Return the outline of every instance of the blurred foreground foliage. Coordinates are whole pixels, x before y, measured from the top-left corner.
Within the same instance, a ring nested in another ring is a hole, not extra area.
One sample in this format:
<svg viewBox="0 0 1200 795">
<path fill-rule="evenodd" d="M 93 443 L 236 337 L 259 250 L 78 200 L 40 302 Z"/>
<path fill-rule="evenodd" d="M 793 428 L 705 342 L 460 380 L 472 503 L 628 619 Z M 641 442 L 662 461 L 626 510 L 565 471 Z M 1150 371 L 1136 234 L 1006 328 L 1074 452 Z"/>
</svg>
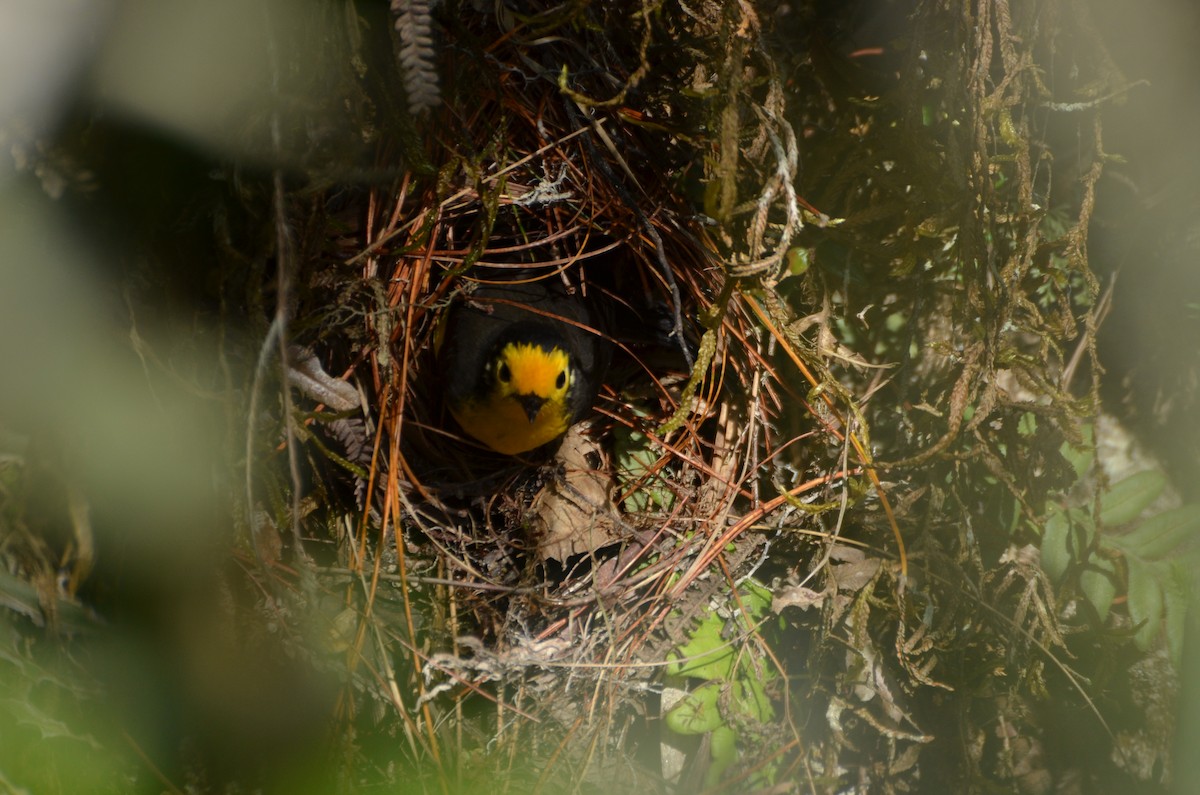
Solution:
<svg viewBox="0 0 1200 795">
<path fill-rule="evenodd" d="M 138 2 L 121 7 L 111 49 L 96 55 L 95 84 L 9 190 L 84 241 L 71 255 L 49 256 L 34 225 L 5 229 L 10 311 L 48 342 L 39 355 L 6 328 L 5 371 L 25 373 L 5 395 L 0 457 L 0 786 L 5 791 L 625 791 L 936 792 L 1165 792 L 1196 524 L 1195 506 L 1173 505 L 1152 468 L 1119 475 L 1106 470 L 1097 422 L 1101 376 L 1094 341 L 1105 303 L 1088 258 L 1088 233 L 1107 153 L 1102 120 L 1131 88 L 1078 2 L 643 3 L 285 3 L 215 4 L 186 43 L 177 19 L 132 26 Z M 673 361 L 607 391 L 580 464 L 483 463 L 444 432 L 430 348 L 441 307 L 480 262 L 565 263 L 592 288 L 610 247 L 629 263 L 612 290 L 657 299 L 695 344 L 696 364 Z M 549 492 L 584 502 L 594 525 L 546 550 L 535 531 Z M 234 29 L 245 46 L 196 87 L 192 59 Z M 31 186 L 52 173 L 71 189 L 53 206 Z M 42 258 L 68 264 L 59 282 L 27 277 Z M 569 466 L 617 474 L 597 487 L 564 476 Z M 139 46 L 154 53 L 164 85 L 129 60 Z M 45 322 L 61 300 L 72 321 Z"/>
</svg>

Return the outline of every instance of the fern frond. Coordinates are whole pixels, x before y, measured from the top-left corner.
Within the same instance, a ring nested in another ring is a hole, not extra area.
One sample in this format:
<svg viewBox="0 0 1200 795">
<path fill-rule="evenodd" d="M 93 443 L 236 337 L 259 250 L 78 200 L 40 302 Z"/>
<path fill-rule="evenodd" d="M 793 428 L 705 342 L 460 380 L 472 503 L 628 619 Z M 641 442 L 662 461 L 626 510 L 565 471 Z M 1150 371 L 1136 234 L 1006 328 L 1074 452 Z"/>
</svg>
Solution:
<svg viewBox="0 0 1200 795">
<path fill-rule="evenodd" d="M 436 107 L 441 100 L 437 77 L 429 0 L 392 0 L 391 9 L 396 18 L 395 27 L 400 36 L 399 60 L 410 112 L 415 115 L 426 109 Z"/>
</svg>

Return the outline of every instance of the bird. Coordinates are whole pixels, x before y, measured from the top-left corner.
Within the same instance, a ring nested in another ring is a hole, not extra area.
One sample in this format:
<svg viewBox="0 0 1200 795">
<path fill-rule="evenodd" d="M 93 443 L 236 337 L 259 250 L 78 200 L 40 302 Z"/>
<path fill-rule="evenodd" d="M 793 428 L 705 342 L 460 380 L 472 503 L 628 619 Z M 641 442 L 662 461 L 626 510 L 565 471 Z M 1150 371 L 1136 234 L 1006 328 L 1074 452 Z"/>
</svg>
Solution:
<svg viewBox="0 0 1200 795">
<path fill-rule="evenodd" d="M 438 360 L 444 375 L 447 407 L 464 432 L 498 453 L 513 456 L 546 447 L 562 438 L 570 427 L 590 413 L 612 357 L 605 313 L 600 295 L 583 296 L 579 289 L 571 291 L 558 279 L 544 278 L 505 282 L 479 283 L 475 290 L 452 301 L 439 329 Z"/>
</svg>

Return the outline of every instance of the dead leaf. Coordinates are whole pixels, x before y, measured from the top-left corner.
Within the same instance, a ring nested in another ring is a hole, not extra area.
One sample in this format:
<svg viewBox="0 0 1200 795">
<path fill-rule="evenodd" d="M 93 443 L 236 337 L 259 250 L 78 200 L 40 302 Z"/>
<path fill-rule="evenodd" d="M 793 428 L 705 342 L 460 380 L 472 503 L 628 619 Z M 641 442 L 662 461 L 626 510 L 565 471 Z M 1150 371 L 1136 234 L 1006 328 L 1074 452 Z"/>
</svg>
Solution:
<svg viewBox="0 0 1200 795">
<path fill-rule="evenodd" d="M 778 590 L 774 595 L 772 601 L 772 611 L 778 613 L 787 607 L 797 607 L 805 611 L 814 606 L 821 607 L 828 596 L 827 592 L 819 592 L 809 588 L 800 586 L 790 586 Z"/>
<path fill-rule="evenodd" d="M 547 485 L 533 500 L 531 524 L 538 540 L 537 548 L 539 559 L 564 561 L 574 556 L 591 552 L 620 540 L 618 532 L 619 514 L 610 496 L 611 480 L 609 475 L 591 465 L 588 460 L 589 453 L 600 454 L 599 445 L 573 428 L 568 433 L 556 457 L 566 474 Z"/>
</svg>

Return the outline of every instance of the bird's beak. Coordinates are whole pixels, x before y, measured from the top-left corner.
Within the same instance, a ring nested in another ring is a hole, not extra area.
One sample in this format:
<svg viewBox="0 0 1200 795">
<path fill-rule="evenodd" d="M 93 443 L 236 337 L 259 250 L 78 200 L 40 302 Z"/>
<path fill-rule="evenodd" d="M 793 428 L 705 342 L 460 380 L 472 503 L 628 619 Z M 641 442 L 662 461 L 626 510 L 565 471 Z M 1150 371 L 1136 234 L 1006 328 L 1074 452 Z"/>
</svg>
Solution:
<svg viewBox="0 0 1200 795">
<path fill-rule="evenodd" d="M 537 416 L 540 409 L 545 402 L 545 399 L 534 394 L 517 395 L 517 399 L 523 408 L 531 424 L 535 422 Z"/>
</svg>

